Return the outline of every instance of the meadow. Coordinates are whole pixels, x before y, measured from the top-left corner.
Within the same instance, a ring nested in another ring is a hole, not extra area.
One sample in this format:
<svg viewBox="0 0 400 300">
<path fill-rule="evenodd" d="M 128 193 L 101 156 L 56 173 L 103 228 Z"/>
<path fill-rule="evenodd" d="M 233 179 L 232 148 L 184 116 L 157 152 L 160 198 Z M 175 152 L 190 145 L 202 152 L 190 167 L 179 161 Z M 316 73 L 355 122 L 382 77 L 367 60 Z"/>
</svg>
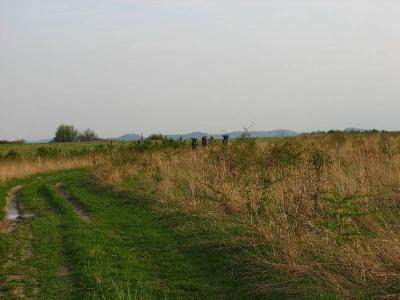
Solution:
<svg viewBox="0 0 400 300">
<path fill-rule="evenodd" d="M 121 299 L 353 299 L 397 299 L 400 295 L 400 134 L 383 132 L 361 133 L 332 132 L 301 135 L 293 138 L 252 139 L 244 135 L 225 146 L 218 140 L 192 151 L 188 143 L 168 140 L 112 143 L 104 142 L 33 145 L 0 145 L 0 205 L 4 206 L 7 192 L 17 185 L 23 186 L 19 197 L 21 210 L 35 216 L 17 222 L 14 231 L 0 233 L 0 296 L 4 298 Z M 88 216 L 83 219 L 70 197 L 78 202 Z M 56 187 L 61 181 L 70 198 L 64 197 Z M 6 156 L 12 149 L 18 154 Z"/>
</svg>

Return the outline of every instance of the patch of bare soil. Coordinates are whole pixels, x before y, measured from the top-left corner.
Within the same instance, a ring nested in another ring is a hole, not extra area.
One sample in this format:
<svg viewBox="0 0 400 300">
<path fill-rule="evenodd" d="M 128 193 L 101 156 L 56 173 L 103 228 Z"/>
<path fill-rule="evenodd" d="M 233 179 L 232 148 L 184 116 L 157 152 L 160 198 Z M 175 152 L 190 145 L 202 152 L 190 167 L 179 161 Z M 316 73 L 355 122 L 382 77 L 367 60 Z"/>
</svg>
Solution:
<svg viewBox="0 0 400 300">
<path fill-rule="evenodd" d="M 65 185 L 62 183 L 57 183 L 56 186 L 57 191 L 59 192 L 62 197 L 69 201 L 80 218 L 87 222 L 90 222 L 91 217 L 86 206 L 83 204 L 77 199 L 65 190 Z"/>
</svg>

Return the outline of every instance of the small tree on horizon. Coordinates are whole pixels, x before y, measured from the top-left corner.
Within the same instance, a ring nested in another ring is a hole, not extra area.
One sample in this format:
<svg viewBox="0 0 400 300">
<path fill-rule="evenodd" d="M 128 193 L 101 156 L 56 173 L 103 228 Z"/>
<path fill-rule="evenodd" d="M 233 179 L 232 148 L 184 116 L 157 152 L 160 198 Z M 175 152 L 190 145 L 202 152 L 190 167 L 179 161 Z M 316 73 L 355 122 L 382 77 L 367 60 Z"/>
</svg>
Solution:
<svg viewBox="0 0 400 300">
<path fill-rule="evenodd" d="M 92 141 L 99 140 L 99 138 L 95 132 L 91 129 L 87 128 L 84 132 L 79 134 L 79 138 L 78 136 L 79 141 Z"/>
<path fill-rule="evenodd" d="M 78 139 L 78 130 L 72 125 L 68 125 L 63 124 L 59 125 L 56 131 L 55 136 L 53 140 L 55 142 L 70 142 L 77 141 Z"/>
</svg>

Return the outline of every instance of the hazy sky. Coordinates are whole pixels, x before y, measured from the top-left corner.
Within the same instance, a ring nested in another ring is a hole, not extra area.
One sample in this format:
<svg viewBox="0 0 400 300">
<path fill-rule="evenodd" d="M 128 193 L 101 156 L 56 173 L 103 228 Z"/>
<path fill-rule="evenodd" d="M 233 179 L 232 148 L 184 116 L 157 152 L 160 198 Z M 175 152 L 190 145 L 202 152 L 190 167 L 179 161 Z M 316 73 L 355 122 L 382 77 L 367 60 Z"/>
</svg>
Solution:
<svg viewBox="0 0 400 300">
<path fill-rule="evenodd" d="M 58 124 L 63 123 L 74 124 L 78 129 L 92 128 L 103 137 L 117 136 L 131 132 L 147 134 L 154 132 L 170 133 L 197 130 L 216 132 L 239 129 L 254 123 L 253 129 L 265 130 L 283 128 L 304 131 L 354 126 L 366 128 L 400 129 L 400 0 L 142 0 L 0 0 L 0 139 L 26 138 L 33 139 L 52 137 Z"/>
</svg>

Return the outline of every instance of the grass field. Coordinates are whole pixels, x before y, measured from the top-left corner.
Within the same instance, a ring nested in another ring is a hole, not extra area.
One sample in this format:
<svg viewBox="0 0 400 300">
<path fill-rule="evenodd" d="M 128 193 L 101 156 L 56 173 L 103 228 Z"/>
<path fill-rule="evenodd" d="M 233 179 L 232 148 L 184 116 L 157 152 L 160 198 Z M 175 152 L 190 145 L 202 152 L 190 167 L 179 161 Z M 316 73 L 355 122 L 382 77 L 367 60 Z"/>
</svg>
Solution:
<svg viewBox="0 0 400 300">
<path fill-rule="evenodd" d="M 14 231 L 0 233 L 0 299 L 201 299 L 340 299 L 344 298 L 367 299 L 395 299 L 400 296 L 400 201 L 400 135 L 387 133 L 337 134 L 307 135 L 289 139 L 274 139 L 256 140 L 244 138 L 223 147 L 218 141 L 207 149 L 190 150 L 187 144 L 144 145 L 107 148 L 75 156 L 72 164 L 64 154 L 42 158 L 35 156 L 0 161 L 0 169 L 7 173 L 6 165 L 20 171 L 22 166 L 32 163 L 29 170 L 4 175 L 0 188 L 0 207 L 4 207 L 8 191 L 18 185 L 22 186 L 19 202 L 23 213 L 35 215 L 17 222 Z M 69 197 L 59 193 L 60 181 Z M 0 219 L 4 219 L 4 212 L 0 212 Z"/>
</svg>

